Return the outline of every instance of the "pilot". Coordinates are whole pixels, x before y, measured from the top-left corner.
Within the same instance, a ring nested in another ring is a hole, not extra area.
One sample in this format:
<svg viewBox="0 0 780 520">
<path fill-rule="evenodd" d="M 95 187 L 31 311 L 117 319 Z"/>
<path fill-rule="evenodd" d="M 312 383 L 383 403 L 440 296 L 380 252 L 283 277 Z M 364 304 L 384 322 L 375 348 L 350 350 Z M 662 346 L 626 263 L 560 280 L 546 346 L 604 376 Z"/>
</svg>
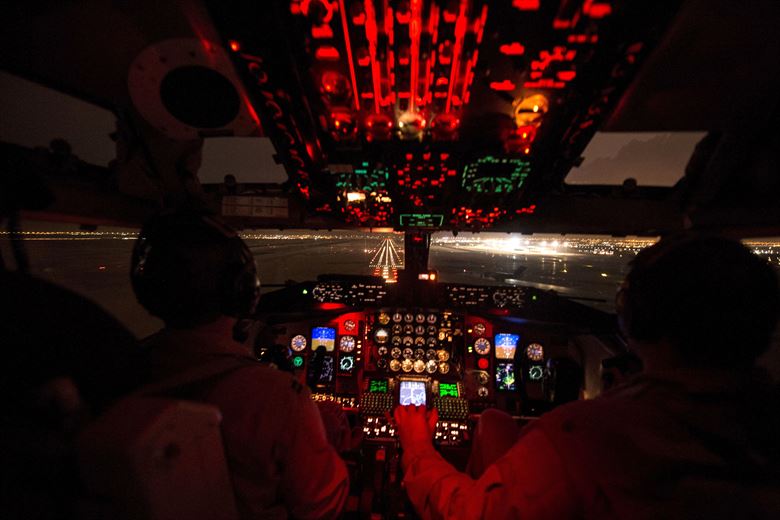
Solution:
<svg viewBox="0 0 780 520">
<path fill-rule="evenodd" d="M 780 308 L 777 276 L 767 263 L 738 242 L 718 237 L 687 235 L 663 240 L 638 254 L 617 297 L 618 316 L 631 347 L 643 361 L 645 371 L 593 400 L 573 402 L 558 408 L 520 430 L 498 413 L 482 414 L 489 424 L 478 424 L 468 474 L 457 471 L 432 447 L 431 438 L 437 413 L 411 407 L 398 407 L 394 412 L 403 452 L 404 482 L 411 502 L 424 518 L 670 518 L 780 518 L 778 394 L 754 364 L 757 358 L 769 348 Z"/>
<path fill-rule="evenodd" d="M 164 329 L 146 341 L 142 371 L 147 382 L 159 384 L 167 380 L 186 381 L 191 374 L 193 384 L 181 384 L 166 395 L 205 402 L 217 406 L 222 414 L 222 431 L 226 455 L 241 518 L 332 518 L 340 513 L 348 492 L 348 478 L 345 464 L 327 440 L 321 416 L 311 399 L 309 391 L 288 373 L 263 366 L 252 357 L 247 348 L 233 340 L 233 331 L 237 317 L 251 315 L 258 301 L 259 283 L 252 254 L 236 233 L 214 218 L 202 212 L 180 212 L 157 215 L 144 226 L 133 250 L 131 280 L 137 299 L 149 312 L 165 321 Z"/>
</svg>

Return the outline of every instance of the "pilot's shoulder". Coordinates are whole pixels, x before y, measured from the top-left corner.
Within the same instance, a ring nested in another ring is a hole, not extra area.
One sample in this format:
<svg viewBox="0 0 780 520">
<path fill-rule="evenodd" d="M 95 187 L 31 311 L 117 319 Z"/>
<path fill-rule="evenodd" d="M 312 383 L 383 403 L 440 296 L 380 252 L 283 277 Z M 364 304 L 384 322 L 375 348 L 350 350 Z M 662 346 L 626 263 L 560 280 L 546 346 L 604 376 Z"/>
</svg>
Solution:
<svg viewBox="0 0 780 520">
<path fill-rule="evenodd" d="M 230 378 L 231 384 L 249 389 L 258 397 L 287 397 L 292 399 L 297 396 L 308 397 L 309 392 L 307 388 L 296 379 L 292 374 L 257 363 L 249 362 L 246 366 L 234 371 Z"/>
</svg>

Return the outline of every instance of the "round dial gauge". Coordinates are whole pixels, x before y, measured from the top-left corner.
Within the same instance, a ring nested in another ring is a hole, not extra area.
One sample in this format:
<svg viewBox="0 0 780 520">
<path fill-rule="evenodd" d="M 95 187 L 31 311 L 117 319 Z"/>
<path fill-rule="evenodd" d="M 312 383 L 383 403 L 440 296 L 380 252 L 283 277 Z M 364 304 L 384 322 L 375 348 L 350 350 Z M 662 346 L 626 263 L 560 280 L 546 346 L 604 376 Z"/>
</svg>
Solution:
<svg viewBox="0 0 780 520">
<path fill-rule="evenodd" d="M 431 374 L 435 373 L 438 369 L 438 362 L 435 360 L 428 360 L 425 365 L 425 369 L 427 373 Z"/>
<path fill-rule="evenodd" d="M 393 336 L 391 339 L 391 344 L 394 346 L 400 346 L 402 342 L 402 340 L 400 336 Z"/>
<path fill-rule="evenodd" d="M 389 363 L 389 367 L 391 371 L 396 372 L 400 370 L 401 368 L 401 362 L 396 359 L 392 359 Z"/>
<path fill-rule="evenodd" d="M 415 346 L 420 347 L 425 346 L 426 342 L 424 337 L 420 336 L 419 336 L 415 338 Z"/>
<path fill-rule="evenodd" d="M 401 349 L 397 347 L 394 347 L 390 352 L 391 357 L 395 359 L 399 358 L 401 355 Z"/>
<path fill-rule="evenodd" d="M 425 352 L 423 349 L 419 348 L 414 351 L 414 358 L 417 359 L 424 359 L 425 357 Z"/>
<path fill-rule="evenodd" d="M 449 360 L 450 356 L 449 352 L 443 349 L 437 351 L 437 358 L 441 361 L 445 361 Z"/>
<path fill-rule="evenodd" d="M 436 348 L 437 344 L 437 341 L 435 337 L 429 337 L 427 340 L 427 346 L 430 348 Z"/>
<path fill-rule="evenodd" d="M 487 373 L 485 372 L 479 372 L 477 375 L 477 382 L 481 385 L 486 385 L 489 381 L 489 377 Z"/>
<path fill-rule="evenodd" d="M 406 313 L 403 318 L 406 323 L 412 323 L 414 320 L 414 315 L 410 313 Z"/>
<path fill-rule="evenodd" d="M 489 393 L 489 389 L 484 386 L 482 386 L 478 388 L 477 393 L 479 397 L 483 398 L 488 397 Z"/>
<path fill-rule="evenodd" d="M 405 336 L 404 338 L 403 336 L 402 344 L 406 347 L 411 347 L 414 343 L 414 339 L 410 336 Z"/>
<path fill-rule="evenodd" d="M 386 329 L 380 328 L 375 331 L 374 335 L 374 339 L 377 344 L 386 344 L 389 338 L 389 334 Z"/>
<path fill-rule="evenodd" d="M 417 359 L 419 360 L 414 361 L 413 366 L 414 371 L 417 373 L 421 373 L 425 370 L 426 366 L 425 362 L 423 360 Z"/>
<path fill-rule="evenodd" d="M 478 355 L 487 355 L 491 349 L 491 345 L 489 340 L 485 338 L 478 338 L 474 344 L 474 348 Z"/>
<path fill-rule="evenodd" d="M 544 369 L 540 366 L 531 366 L 528 371 L 529 379 L 533 381 L 538 381 L 542 379 L 544 374 Z"/>
<path fill-rule="evenodd" d="M 437 320 L 437 318 L 436 314 L 429 314 L 427 317 L 427 322 L 430 324 L 435 324 Z"/>
<path fill-rule="evenodd" d="M 481 336 L 485 333 L 486 329 L 485 325 L 483 323 L 479 322 L 474 325 L 472 329 L 474 335 L 479 336 Z"/>
<path fill-rule="evenodd" d="M 345 330 L 349 332 L 352 332 L 356 330 L 357 326 L 355 321 L 351 320 L 346 320 L 343 324 Z M 381 324 L 387 325 L 387 322 Z"/>
<path fill-rule="evenodd" d="M 441 374 L 446 374 L 450 371 L 450 367 L 449 363 L 445 362 L 440 362 L 438 366 L 438 369 Z"/>
<path fill-rule="evenodd" d="M 425 323 L 426 319 L 426 316 L 423 314 L 417 314 L 415 317 L 415 321 L 418 323 Z"/>
<path fill-rule="evenodd" d="M 307 344 L 307 340 L 305 336 L 301 335 L 295 335 L 291 340 L 290 346 L 293 351 L 299 352 L 305 350 Z"/>
<path fill-rule="evenodd" d="M 351 372 L 354 368 L 354 358 L 351 356 L 348 356 L 339 358 L 339 367 L 341 371 L 346 372 Z"/>
<path fill-rule="evenodd" d="M 339 347 L 340 351 L 345 352 L 351 352 L 354 350 L 356 343 L 355 336 L 341 336 L 339 343 Z"/>
<path fill-rule="evenodd" d="M 425 351 L 425 356 L 427 360 L 436 360 L 437 358 L 437 354 L 435 350 L 433 349 L 429 349 Z"/>
<path fill-rule="evenodd" d="M 437 334 L 437 328 L 433 325 L 429 325 L 427 328 L 427 335 L 432 336 L 436 336 Z"/>
<path fill-rule="evenodd" d="M 413 350 L 412 349 L 407 347 L 403 349 L 402 354 L 404 358 L 412 358 L 413 354 Z"/>
<path fill-rule="evenodd" d="M 388 353 L 388 348 L 385 346 L 379 346 L 377 350 L 377 354 L 380 356 L 386 356 Z"/>
<path fill-rule="evenodd" d="M 424 326 L 422 325 L 417 325 L 414 330 L 415 334 L 420 336 L 425 334 L 426 330 Z"/>
<path fill-rule="evenodd" d="M 437 335 L 439 341 L 445 341 L 447 337 L 447 332 L 445 329 L 441 329 L 438 333 L 438 337 Z"/>
<path fill-rule="evenodd" d="M 413 362 L 409 359 L 404 359 L 401 363 L 401 367 L 404 372 L 410 372 L 413 368 Z"/>
<path fill-rule="evenodd" d="M 382 325 L 386 325 L 390 323 L 390 316 L 389 314 L 385 312 L 381 312 L 378 316 L 377 321 Z M 346 327 L 346 323 L 345 321 L 345 325 Z M 350 321 L 352 320 L 347 320 Z"/>
<path fill-rule="evenodd" d="M 400 323 L 403 319 L 403 317 L 401 313 L 395 312 L 392 317 L 392 321 L 396 323 Z"/>
<path fill-rule="evenodd" d="M 381 370 L 385 370 L 388 366 L 388 363 L 386 359 L 378 359 L 376 364 L 377 368 Z"/>
<path fill-rule="evenodd" d="M 392 333 L 395 335 L 401 335 L 403 331 L 403 326 L 399 324 L 394 324 L 392 327 Z"/>
<path fill-rule="evenodd" d="M 526 356 L 532 361 L 543 361 L 544 357 L 544 349 L 542 345 L 538 343 L 532 343 L 527 346 L 526 351 Z"/>
<path fill-rule="evenodd" d="M 403 329 L 404 330 L 404 334 L 409 335 L 415 334 L 414 333 L 414 326 L 409 324 L 410 325 L 405 325 Z"/>
</svg>

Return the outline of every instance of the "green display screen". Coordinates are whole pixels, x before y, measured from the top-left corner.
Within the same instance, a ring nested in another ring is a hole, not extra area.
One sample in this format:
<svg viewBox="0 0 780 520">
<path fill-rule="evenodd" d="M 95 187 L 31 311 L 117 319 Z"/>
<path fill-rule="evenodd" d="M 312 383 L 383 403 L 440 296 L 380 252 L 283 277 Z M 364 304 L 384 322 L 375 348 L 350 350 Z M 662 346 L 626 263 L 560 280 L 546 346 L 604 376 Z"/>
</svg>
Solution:
<svg viewBox="0 0 780 520">
<path fill-rule="evenodd" d="M 459 397 L 459 395 L 457 383 L 439 383 L 439 397 L 445 397 L 449 396 L 452 397 Z"/>
<path fill-rule="evenodd" d="M 369 392 L 376 393 L 388 393 L 388 381 L 384 379 L 371 379 L 369 382 Z"/>
<path fill-rule="evenodd" d="M 304 360 L 302 356 L 294 356 L 292 359 L 292 363 L 295 368 L 299 368 L 303 366 L 304 362 Z"/>
<path fill-rule="evenodd" d="M 438 228 L 442 226 L 444 218 L 444 214 L 401 214 L 399 217 L 400 227 L 417 228 Z"/>
</svg>

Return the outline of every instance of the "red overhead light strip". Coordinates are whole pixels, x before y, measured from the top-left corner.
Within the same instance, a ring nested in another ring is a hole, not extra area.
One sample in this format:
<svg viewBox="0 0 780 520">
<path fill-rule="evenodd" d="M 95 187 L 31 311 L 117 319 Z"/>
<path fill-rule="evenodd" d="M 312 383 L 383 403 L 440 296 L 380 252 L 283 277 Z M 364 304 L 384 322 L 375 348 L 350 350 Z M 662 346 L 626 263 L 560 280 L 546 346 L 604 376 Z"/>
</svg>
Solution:
<svg viewBox="0 0 780 520">
<path fill-rule="evenodd" d="M 447 112 L 451 111 L 453 92 L 457 78 L 461 51 L 462 53 L 463 42 L 468 24 L 466 13 L 468 5 L 467 0 L 460 0 L 459 11 L 456 19 L 455 32 L 455 42 L 453 47 L 451 68 L 450 81 L 445 110 Z"/>
<path fill-rule="evenodd" d="M 339 0 L 339 8 L 348 60 L 352 85 L 353 87 L 353 97 L 356 109 L 360 110 L 360 98 L 357 84 L 354 61 L 349 34 L 349 30 L 347 18 L 347 14 L 344 0 Z"/>
<path fill-rule="evenodd" d="M 512 5 L 516 8 L 520 10 L 524 10 L 528 11 L 537 10 L 540 8 L 540 0 L 513 0 Z"/>
<path fill-rule="evenodd" d="M 411 0 L 410 8 L 411 18 L 409 24 L 409 32 L 411 43 L 411 70 L 410 93 L 410 111 L 415 111 L 417 103 L 417 98 L 419 94 L 418 86 L 419 80 L 419 64 L 420 38 L 422 31 L 422 0 Z"/>
<path fill-rule="evenodd" d="M 461 98 L 463 104 L 467 104 L 469 99 L 469 88 L 473 79 L 473 69 L 476 65 L 479 54 L 479 48 L 476 48 L 471 58 L 468 62 L 466 68 L 463 81 L 463 86 Z M 475 24 L 474 28 L 476 35 L 477 45 L 480 44 L 483 36 L 487 18 L 488 10 L 488 6 L 484 4 L 480 17 Z"/>
<path fill-rule="evenodd" d="M 518 42 L 513 42 L 509 44 L 504 44 L 499 47 L 499 51 L 503 54 L 509 56 L 520 56 L 524 54 L 525 50 L 524 46 Z"/>
<path fill-rule="evenodd" d="M 374 94 L 374 105 L 376 114 L 380 113 L 380 104 L 382 100 L 381 85 L 381 74 L 379 65 L 376 59 L 377 44 L 378 38 L 378 30 L 376 20 L 376 13 L 374 7 L 373 0 L 366 0 L 364 4 L 366 18 L 365 27 L 366 35 L 369 45 L 369 54 Z"/>
</svg>

